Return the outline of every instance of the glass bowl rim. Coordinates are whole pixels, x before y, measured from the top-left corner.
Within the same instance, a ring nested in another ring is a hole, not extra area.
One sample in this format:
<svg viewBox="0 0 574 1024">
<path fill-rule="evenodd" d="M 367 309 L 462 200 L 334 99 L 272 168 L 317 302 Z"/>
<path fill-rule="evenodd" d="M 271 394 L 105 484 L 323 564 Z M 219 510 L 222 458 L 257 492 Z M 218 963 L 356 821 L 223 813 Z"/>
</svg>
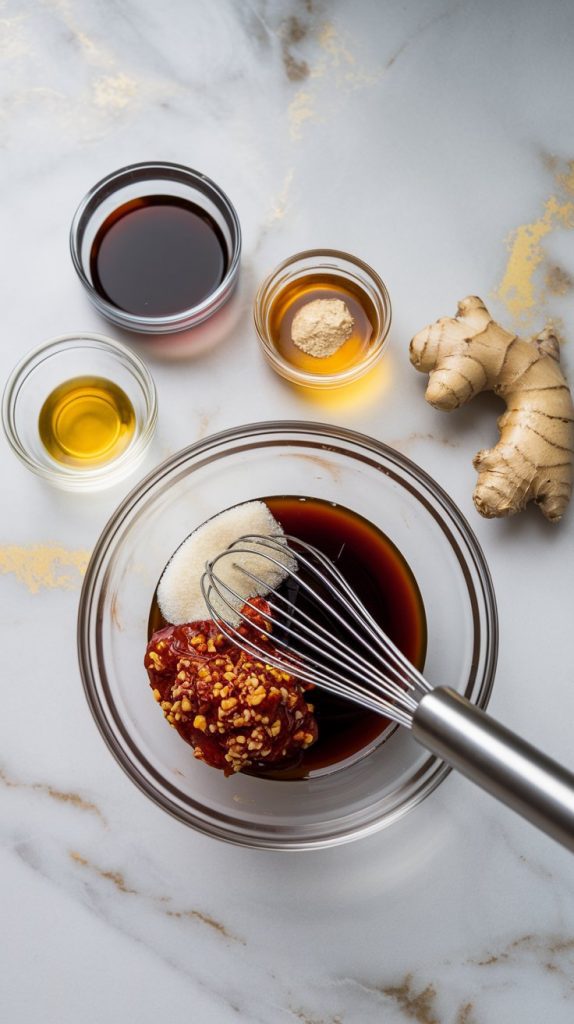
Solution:
<svg viewBox="0 0 574 1024">
<path fill-rule="evenodd" d="M 385 458 L 413 477 L 417 484 L 427 488 L 460 531 L 474 565 L 484 602 L 485 619 L 484 638 L 484 664 L 474 704 L 485 711 L 491 697 L 497 663 L 499 642 L 497 605 L 492 579 L 482 547 L 464 515 L 445 490 L 424 470 L 406 456 L 389 446 L 363 433 L 326 423 L 294 420 L 256 422 L 220 431 L 181 449 L 163 461 L 131 490 L 108 520 L 94 547 L 84 579 L 79 604 L 77 626 L 77 646 L 80 671 L 86 700 L 101 736 L 117 762 L 133 783 L 154 803 L 182 823 L 205 835 L 248 848 L 293 851 L 328 848 L 372 834 L 392 824 L 433 792 L 452 770 L 450 765 L 431 754 L 407 781 L 412 790 L 400 804 L 365 824 L 353 825 L 326 836 L 290 838 L 246 835 L 215 821 L 208 821 L 176 807 L 165 794 L 156 791 L 119 743 L 102 710 L 94 680 L 97 673 L 92 661 L 90 649 L 90 625 L 100 588 L 99 578 L 107 555 L 125 519 L 162 479 L 194 457 L 202 455 L 226 442 L 235 442 L 250 438 L 260 439 L 266 435 L 295 433 L 321 436 L 357 445 Z M 468 581 L 467 561 L 460 566 Z M 107 581 L 108 569 L 104 569 L 103 582 Z"/>
<path fill-rule="evenodd" d="M 384 352 L 388 342 L 392 319 L 392 306 L 388 289 L 379 274 L 366 261 L 346 251 L 329 248 L 314 248 L 295 253 L 278 263 L 262 282 L 258 289 L 253 302 L 253 318 L 258 340 L 268 361 L 279 374 L 292 382 L 303 386 L 327 389 L 340 386 L 355 380 L 364 374 L 377 362 Z M 299 262 L 311 259 L 338 259 L 354 266 L 364 273 L 371 281 L 383 310 L 383 315 L 377 341 L 364 358 L 354 365 L 337 373 L 327 374 L 318 374 L 295 367 L 284 358 L 270 342 L 262 315 L 262 309 L 268 293 L 283 273 Z"/>
<path fill-rule="evenodd" d="M 126 165 L 111 172 L 96 182 L 86 193 L 76 208 L 70 228 L 69 239 L 71 258 L 78 277 L 97 308 L 112 322 L 132 330 L 148 333 L 152 327 L 162 333 L 160 328 L 175 329 L 181 324 L 183 330 L 192 317 L 194 326 L 198 325 L 219 309 L 224 303 L 238 275 L 242 246 L 242 236 L 239 218 L 235 207 L 224 190 L 209 176 L 186 165 L 167 161 L 143 161 Z M 116 306 L 99 294 L 85 271 L 81 253 L 81 239 L 84 227 L 83 222 L 91 204 L 96 203 L 129 182 L 129 175 L 138 175 L 138 180 L 146 181 L 146 170 L 151 181 L 154 176 L 169 180 L 169 173 L 174 172 L 188 179 L 187 184 L 199 184 L 211 192 L 230 218 L 232 241 L 232 257 L 223 279 L 216 289 L 195 305 L 173 314 L 148 317 L 129 313 Z M 115 183 L 113 191 L 108 187 Z"/>
<path fill-rule="evenodd" d="M 89 331 L 72 333 L 51 338 L 25 353 L 11 371 L 4 388 L 1 413 L 3 427 L 7 441 L 15 454 L 26 467 L 38 476 L 50 482 L 76 482 L 80 490 L 82 481 L 89 485 L 100 480 L 104 483 L 129 463 L 138 461 L 151 442 L 156 426 L 158 411 L 157 391 L 152 375 L 143 360 L 126 345 L 99 333 Z M 65 353 L 68 346 L 72 348 L 75 341 L 78 348 L 103 350 L 127 367 L 142 389 L 146 404 L 146 416 L 139 436 L 123 453 L 109 463 L 91 470 L 60 469 L 45 465 L 35 458 L 23 443 L 16 427 L 14 417 L 20 390 L 30 372 L 54 355 Z"/>
</svg>

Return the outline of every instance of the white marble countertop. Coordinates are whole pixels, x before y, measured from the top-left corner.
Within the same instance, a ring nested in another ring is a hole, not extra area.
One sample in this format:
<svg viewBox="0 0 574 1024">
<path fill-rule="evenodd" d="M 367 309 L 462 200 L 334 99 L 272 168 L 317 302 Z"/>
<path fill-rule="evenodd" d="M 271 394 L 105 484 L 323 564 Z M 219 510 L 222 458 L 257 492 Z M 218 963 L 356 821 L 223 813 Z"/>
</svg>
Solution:
<svg viewBox="0 0 574 1024">
<path fill-rule="evenodd" d="M 250 420 L 285 418 L 327 420 L 369 433 L 406 453 L 437 478 L 468 516 L 491 565 L 499 603 L 502 645 L 491 711 L 571 767 L 574 712 L 572 602 L 574 510 L 554 529 L 534 509 L 509 522 L 482 521 L 472 507 L 472 454 L 495 439 L 495 400 L 480 400 L 451 418 L 432 410 L 423 401 L 424 381 L 407 362 L 411 335 L 471 292 L 482 295 L 502 323 L 531 334 L 553 316 L 564 337 L 562 360 L 574 379 L 572 294 L 574 203 L 572 116 L 573 5 L 562 2 L 330 2 L 101 0 L 3 0 L 0 10 L 2 188 L 0 257 L 3 300 L 0 365 L 2 380 L 22 353 L 48 337 L 86 328 L 117 336 L 92 310 L 74 275 L 67 247 L 68 226 L 78 200 L 99 177 L 124 164 L 151 158 L 188 163 L 220 181 L 238 208 L 244 232 L 242 319 L 234 335 L 209 354 L 181 366 L 151 362 L 161 401 L 157 441 L 146 467 L 207 433 Z M 4 939 L 0 967 L 0 1018 L 10 1024 L 186 1021 L 327 1024 L 515 1024 L 569 1024 L 574 1018 L 574 896 L 572 856 L 455 775 L 400 823 L 368 840 L 309 855 L 244 851 L 196 835 L 149 803 L 115 764 L 97 733 L 82 694 L 75 649 L 75 622 L 81 577 L 91 548 L 123 489 L 88 498 L 57 493 L 27 473 L 1 442 L 2 687 L 0 916 Z M 263 362 L 255 341 L 249 308 L 256 285 L 280 258 L 311 245 L 349 249 L 373 264 L 388 284 L 394 307 L 391 347 L 367 387 L 315 400 L 281 382 Z"/>
</svg>

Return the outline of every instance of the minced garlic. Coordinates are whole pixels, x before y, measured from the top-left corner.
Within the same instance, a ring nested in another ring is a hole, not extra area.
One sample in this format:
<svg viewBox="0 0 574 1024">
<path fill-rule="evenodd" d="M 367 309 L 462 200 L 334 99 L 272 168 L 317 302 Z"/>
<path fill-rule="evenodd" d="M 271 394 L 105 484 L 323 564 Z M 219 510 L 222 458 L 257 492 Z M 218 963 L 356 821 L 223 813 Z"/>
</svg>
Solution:
<svg viewBox="0 0 574 1024">
<path fill-rule="evenodd" d="M 307 303 L 298 310 L 294 317 L 291 328 L 291 337 L 294 344 L 303 351 L 312 356 L 323 358 L 333 355 L 349 338 L 353 332 L 354 320 L 345 302 L 339 299 L 317 299 Z"/>
</svg>

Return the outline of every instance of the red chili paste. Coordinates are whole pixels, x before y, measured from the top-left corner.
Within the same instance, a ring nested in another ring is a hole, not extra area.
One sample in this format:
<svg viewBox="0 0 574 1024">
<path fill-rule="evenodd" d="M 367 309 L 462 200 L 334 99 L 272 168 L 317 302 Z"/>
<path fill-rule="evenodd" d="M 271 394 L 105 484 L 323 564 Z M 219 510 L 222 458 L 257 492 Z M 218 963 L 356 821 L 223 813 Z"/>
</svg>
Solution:
<svg viewBox="0 0 574 1024">
<path fill-rule="evenodd" d="M 317 740 L 317 728 L 312 705 L 305 701 L 305 686 L 293 675 L 283 672 L 244 652 L 221 633 L 216 622 L 205 620 L 164 628 L 154 633 L 147 647 L 144 662 L 154 695 L 170 725 L 193 747 L 195 757 L 229 775 L 259 763 L 267 765 L 291 760 Z M 262 598 L 253 598 L 258 612 L 246 605 L 242 612 L 252 621 L 240 628 L 247 638 L 272 652 L 273 648 L 257 627 L 269 623 L 269 606 Z"/>
</svg>

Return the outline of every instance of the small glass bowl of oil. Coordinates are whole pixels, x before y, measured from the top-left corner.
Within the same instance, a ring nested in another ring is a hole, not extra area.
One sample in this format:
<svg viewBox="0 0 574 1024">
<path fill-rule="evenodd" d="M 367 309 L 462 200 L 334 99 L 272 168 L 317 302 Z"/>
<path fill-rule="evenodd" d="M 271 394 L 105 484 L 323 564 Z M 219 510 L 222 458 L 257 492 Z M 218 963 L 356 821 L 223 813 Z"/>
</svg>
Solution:
<svg viewBox="0 0 574 1024">
<path fill-rule="evenodd" d="M 254 322 L 264 355 L 276 372 L 293 383 L 312 388 L 334 388 L 354 381 L 370 370 L 382 355 L 386 345 L 391 322 L 391 305 L 389 295 L 381 278 L 369 265 L 356 257 L 338 250 L 316 249 L 295 254 L 278 265 L 260 286 L 254 305 Z M 312 355 L 298 347 L 292 340 L 292 324 L 298 312 L 307 304 L 318 300 L 338 300 L 344 303 L 353 320 L 352 332 L 338 350 L 327 356 Z"/>
<path fill-rule="evenodd" d="M 13 371 L 6 385 L 2 403 L 2 421 L 7 438 L 14 452 L 29 469 L 48 482 L 67 490 L 92 491 L 119 483 L 141 463 L 153 437 L 157 416 L 157 398 L 154 382 L 143 362 L 124 345 L 99 335 L 77 334 L 51 340 L 26 355 Z"/>
</svg>

